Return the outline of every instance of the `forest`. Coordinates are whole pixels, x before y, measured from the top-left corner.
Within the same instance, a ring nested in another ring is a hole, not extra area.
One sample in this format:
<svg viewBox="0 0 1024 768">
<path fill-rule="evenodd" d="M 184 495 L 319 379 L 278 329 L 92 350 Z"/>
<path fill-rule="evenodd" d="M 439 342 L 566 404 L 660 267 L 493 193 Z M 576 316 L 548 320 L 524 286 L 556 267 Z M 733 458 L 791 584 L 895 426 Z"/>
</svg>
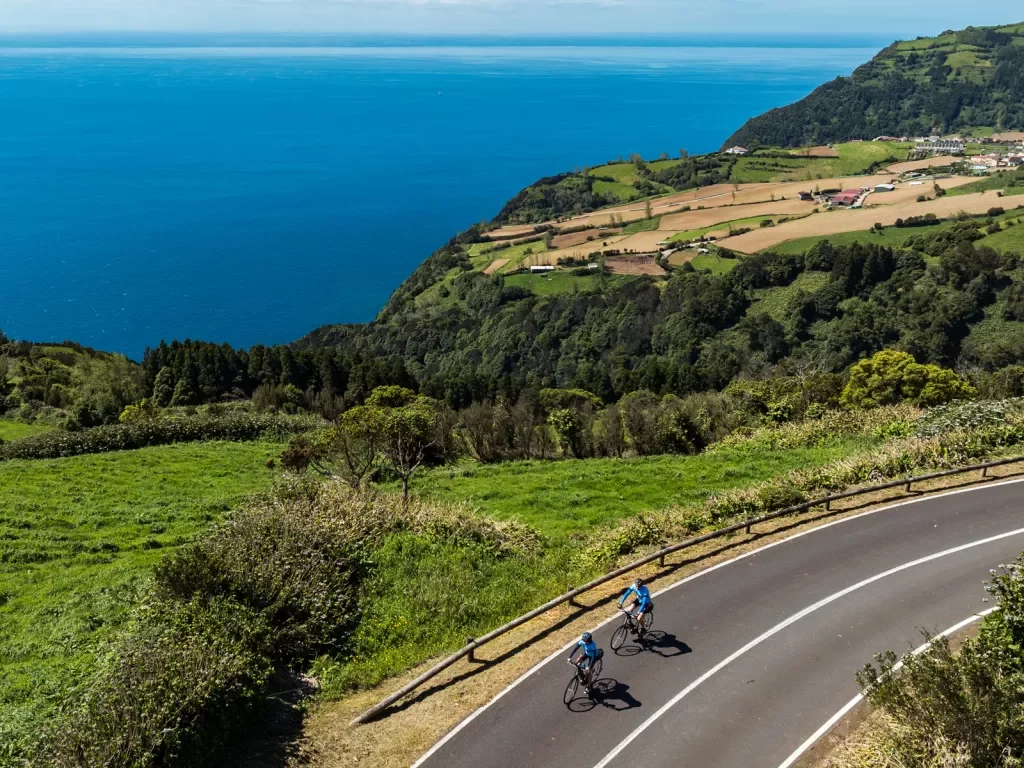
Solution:
<svg viewBox="0 0 1024 768">
<path fill-rule="evenodd" d="M 1018 28 L 968 28 L 964 31 L 943 33 L 941 37 L 893 44 L 848 77 L 841 77 L 819 87 L 803 100 L 751 119 L 726 141 L 722 148 L 740 144 L 751 148 L 761 145 L 792 147 L 871 138 L 881 135 L 901 137 L 956 133 L 977 126 L 989 126 L 999 130 L 1024 129 L 1024 49 Z"/>
</svg>

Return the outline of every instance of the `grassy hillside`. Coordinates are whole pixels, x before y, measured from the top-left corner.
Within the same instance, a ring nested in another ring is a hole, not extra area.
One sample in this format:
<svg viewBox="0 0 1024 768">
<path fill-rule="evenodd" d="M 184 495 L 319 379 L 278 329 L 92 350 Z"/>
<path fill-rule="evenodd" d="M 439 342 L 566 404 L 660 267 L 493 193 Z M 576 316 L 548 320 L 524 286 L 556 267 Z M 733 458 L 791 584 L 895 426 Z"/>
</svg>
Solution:
<svg viewBox="0 0 1024 768">
<path fill-rule="evenodd" d="M 151 568 L 164 553 L 196 536 L 247 495 L 269 487 L 272 479 L 265 463 L 282 448 L 273 444 L 203 443 L 53 460 L 0 462 L 0 745 L 30 738 L 49 709 L 93 671 L 96 651 L 120 628 Z"/>
<path fill-rule="evenodd" d="M 548 536 L 563 536 L 614 523 L 631 516 L 676 505 L 685 506 L 700 502 L 715 494 L 757 483 L 793 469 L 817 466 L 873 444 L 869 438 L 847 438 L 822 446 L 780 452 L 768 449 L 728 450 L 692 456 L 662 456 L 628 459 L 592 459 L 555 462 L 545 461 L 515 462 L 493 465 L 462 465 L 432 470 L 416 479 L 413 488 L 426 499 L 449 502 L 467 501 L 486 516 L 520 520 Z"/>
<path fill-rule="evenodd" d="M 894 43 L 858 69 L 848 78 L 839 78 L 816 89 L 812 94 L 795 104 L 752 118 L 722 146 L 745 145 L 801 146 L 857 139 L 870 139 L 880 135 L 899 136 L 945 134 L 979 126 L 1008 130 L 1024 128 L 1024 35 L 1021 24 L 1003 27 L 971 28 L 934 37 Z"/>
</svg>

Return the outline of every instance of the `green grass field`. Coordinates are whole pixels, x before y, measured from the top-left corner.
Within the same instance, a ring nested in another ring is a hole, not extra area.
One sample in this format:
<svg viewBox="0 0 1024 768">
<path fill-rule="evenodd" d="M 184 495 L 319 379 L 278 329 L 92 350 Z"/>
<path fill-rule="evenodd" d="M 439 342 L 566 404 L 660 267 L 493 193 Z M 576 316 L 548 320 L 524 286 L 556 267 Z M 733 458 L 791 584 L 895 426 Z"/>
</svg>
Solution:
<svg viewBox="0 0 1024 768">
<path fill-rule="evenodd" d="M 625 202 L 640 198 L 640 194 L 632 185 L 641 178 L 636 172 L 636 168 L 632 162 L 624 162 L 605 165 L 593 168 L 588 171 L 589 175 L 599 178 L 594 183 L 594 191 L 603 195 L 610 195 L 621 202 Z M 682 160 L 661 160 L 647 163 L 647 167 L 654 172 L 679 164 Z M 667 193 L 673 191 L 669 186 L 655 184 Z"/>
<path fill-rule="evenodd" d="M 505 286 L 519 286 L 527 288 L 536 296 L 546 296 L 579 292 L 595 291 L 603 287 L 607 287 L 614 282 L 631 279 L 627 276 L 617 276 L 597 274 L 582 276 L 577 276 L 569 272 L 555 271 L 546 275 L 522 274 L 512 275 L 505 277 Z"/>
<path fill-rule="evenodd" d="M 1004 194 L 1012 195 L 1017 194 L 1024 194 L 1024 186 L 1007 188 L 1009 184 L 1018 179 L 1017 172 L 1009 171 L 989 175 L 974 182 L 947 191 L 947 195 L 956 196 L 992 190 L 1004 190 Z M 1024 172 L 1019 177 L 1024 182 Z"/>
<path fill-rule="evenodd" d="M 706 269 L 710 270 L 712 274 L 719 275 L 726 274 L 736 267 L 740 260 L 738 259 L 728 259 L 722 258 L 715 253 L 703 254 L 697 256 L 689 262 L 696 269 L 701 270 Z"/>
<path fill-rule="evenodd" d="M 845 246 L 858 242 L 866 244 L 877 244 L 892 247 L 901 247 L 909 237 L 934 231 L 942 224 L 935 227 L 926 227 L 904 228 L 888 227 L 880 232 L 866 230 L 802 238 L 785 242 L 767 249 L 774 252 L 781 253 L 802 254 L 818 242 L 827 241 L 837 246 Z"/>
<path fill-rule="evenodd" d="M 52 427 L 40 424 L 28 423 L 10 420 L 0 418 L 0 440 L 7 441 L 15 440 L 37 434 L 41 434 L 52 430 Z"/>
<path fill-rule="evenodd" d="M 412 490 L 426 499 L 468 502 L 484 514 L 501 519 L 519 519 L 546 534 L 558 537 L 596 526 L 612 524 L 628 516 L 673 505 L 691 505 L 719 492 L 757 483 L 792 469 L 822 464 L 868 446 L 868 442 L 857 438 L 828 446 L 787 451 L 741 451 L 724 449 L 716 453 L 691 456 L 663 456 L 629 459 L 603 459 L 511 462 L 497 465 L 462 465 L 431 470 L 414 479 Z"/>
<path fill-rule="evenodd" d="M 977 245 L 988 246 L 998 251 L 1013 251 L 1024 254 L 1024 216 L 1019 216 L 1015 218 L 1009 217 L 1012 221 L 1016 222 L 1013 226 L 1007 227 L 1005 223 L 1008 217 L 1002 218 L 1004 228 L 998 233 L 987 236 L 975 244 Z"/>
<path fill-rule="evenodd" d="M 245 496 L 271 486 L 266 460 L 280 453 L 282 446 L 266 443 L 205 443 L 162 447 L 53 460 L 0 462 L 0 745 L 31 736 L 51 705 L 92 671 L 96 649 L 121 626 L 153 564 L 171 548 L 189 540 L 223 515 Z"/>
</svg>

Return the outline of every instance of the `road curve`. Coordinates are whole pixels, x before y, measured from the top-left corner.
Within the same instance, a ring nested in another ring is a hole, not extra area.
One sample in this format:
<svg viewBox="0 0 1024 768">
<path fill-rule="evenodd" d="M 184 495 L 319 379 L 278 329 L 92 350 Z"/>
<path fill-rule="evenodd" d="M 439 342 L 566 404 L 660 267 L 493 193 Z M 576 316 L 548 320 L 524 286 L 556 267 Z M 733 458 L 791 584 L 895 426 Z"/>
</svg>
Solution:
<svg viewBox="0 0 1024 768">
<path fill-rule="evenodd" d="M 563 663 L 564 651 L 542 663 L 448 735 L 415 764 L 427 768 L 510 768 L 522 766 L 557 766 L 561 768 L 658 768 L 763 766 L 777 768 L 859 691 L 852 675 L 877 652 L 890 648 L 901 652 L 922 644 L 920 628 L 939 632 L 988 607 L 983 585 L 991 569 L 1014 558 L 1024 547 L 1024 481 L 1012 481 L 902 503 L 823 526 L 704 571 L 656 595 L 656 619 L 649 648 L 641 648 L 631 639 L 616 655 L 608 646 L 616 621 L 602 625 L 594 634 L 606 655 L 596 703 L 582 697 L 566 708 L 561 699 L 570 671 Z"/>
</svg>

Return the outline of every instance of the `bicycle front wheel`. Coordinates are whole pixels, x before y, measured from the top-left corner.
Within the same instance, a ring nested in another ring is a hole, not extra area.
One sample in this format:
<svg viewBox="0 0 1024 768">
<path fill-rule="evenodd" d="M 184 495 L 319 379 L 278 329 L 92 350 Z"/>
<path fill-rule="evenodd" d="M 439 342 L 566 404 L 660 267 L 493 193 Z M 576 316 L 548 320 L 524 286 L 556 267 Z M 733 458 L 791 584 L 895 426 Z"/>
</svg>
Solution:
<svg viewBox="0 0 1024 768">
<path fill-rule="evenodd" d="M 613 651 L 618 651 L 623 645 L 627 637 L 628 631 L 627 623 L 623 623 L 614 632 L 610 642 L 610 645 Z"/>
<path fill-rule="evenodd" d="M 564 704 L 568 705 L 576 698 L 576 694 L 578 690 L 579 682 L 578 676 L 574 675 L 569 682 L 566 687 L 563 698 Z"/>
</svg>

